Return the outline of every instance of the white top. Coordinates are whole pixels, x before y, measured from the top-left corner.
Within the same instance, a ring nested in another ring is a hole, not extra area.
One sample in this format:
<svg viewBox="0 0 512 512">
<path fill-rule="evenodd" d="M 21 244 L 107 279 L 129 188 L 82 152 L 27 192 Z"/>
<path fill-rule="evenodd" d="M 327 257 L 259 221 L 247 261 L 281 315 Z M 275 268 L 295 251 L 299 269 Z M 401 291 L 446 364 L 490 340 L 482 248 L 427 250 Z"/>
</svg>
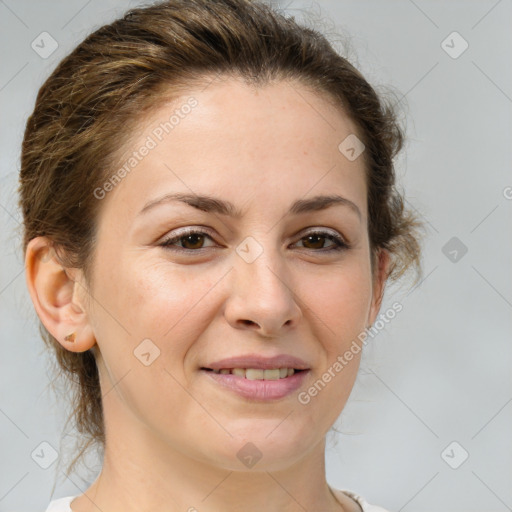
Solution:
<svg viewBox="0 0 512 512">
<path fill-rule="evenodd" d="M 369 504 L 365 499 L 351 491 L 343 489 L 338 490 L 331 487 L 331 488 L 335 494 L 343 493 L 351 498 L 359 504 L 363 512 L 388 512 L 388 511 L 378 506 Z M 70 506 L 72 500 L 78 496 L 70 496 L 51 501 L 45 512 L 73 512 Z"/>
</svg>

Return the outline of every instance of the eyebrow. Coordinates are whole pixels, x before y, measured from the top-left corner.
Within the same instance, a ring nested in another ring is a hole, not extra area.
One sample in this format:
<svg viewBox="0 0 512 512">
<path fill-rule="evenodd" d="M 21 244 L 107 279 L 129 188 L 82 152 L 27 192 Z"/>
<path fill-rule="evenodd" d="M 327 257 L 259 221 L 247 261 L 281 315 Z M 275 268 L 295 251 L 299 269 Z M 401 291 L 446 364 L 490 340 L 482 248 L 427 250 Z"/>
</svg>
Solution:
<svg viewBox="0 0 512 512">
<path fill-rule="evenodd" d="M 142 215 L 158 205 L 177 201 L 182 202 L 199 210 L 210 213 L 215 213 L 232 217 L 238 219 L 243 218 L 243 213 L 230 202 L 206 195 L 189 194 L 181 193 L 170 193 L 150 201 L 141 210 L 138 215 Z M 300 199 L 295 201 L 290 208 L 288 214 L 294 215 L 324 210 L 330 207 L 339 205 L 349 207 L 361 220 L 362 216 L 361 212 L 357 205 L 348 199 L 338 195 L 320 195 L 305 199 Z"/>
</svg>

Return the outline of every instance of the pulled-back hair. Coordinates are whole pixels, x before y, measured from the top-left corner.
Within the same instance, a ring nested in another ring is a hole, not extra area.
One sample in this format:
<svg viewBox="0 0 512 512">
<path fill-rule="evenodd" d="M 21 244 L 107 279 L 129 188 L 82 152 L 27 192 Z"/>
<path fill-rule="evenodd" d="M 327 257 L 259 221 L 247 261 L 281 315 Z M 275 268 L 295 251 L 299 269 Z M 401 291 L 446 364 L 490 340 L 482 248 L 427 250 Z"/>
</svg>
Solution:
<svg viewBox="0 0 512 512">
<path fill-rule="evenodd" d="M 107 181 L 119 164 L 118 154 L 130 137 L 137 120 L 152 109 L 215 76 L 236 77 L 257 88 L 278 80 L 289 80 L 309 88 L 340 107 L 356 125 L 359 137 L 365 146 L 364 159 L 367 185 L 368 231 L 373 270 L 379 249 L 386 249 L 391 257 L 390 280 L 396 280 L 413 267 L 421 274 L 419 230 L 421 223 L 404 204 L 404 199 L 396 187 L 393 160 L 403 145 L 403 135 L 392 102 L 380 97 L 357 69 L 336 51 L 324 36 L 316 30 L 305 27 L 266 4 L 247 0 L 173 0 L 131 10 L 123 17 L 96 30 L 63 59 L 39 90 L 34 110 L 27 122 L 22 148 L 19 193 L 24 225 L 23 251 L 34 237 L 47 236 L 64 266 L 82 269 L 88 283 L 92 282 L 92 262 L 101 203 L 93 192 Z M 45 343 L 55 351 L 57 363 L 72 385 L 72 417 L 83 438 L 81 449 L 67 473 L 91 444 L 104 446 L 105 438 L 99 377 L 94 354 L 90 350 L 78 353 L 66 350 L 40 323 L 40 331 Z"/>
</svg>

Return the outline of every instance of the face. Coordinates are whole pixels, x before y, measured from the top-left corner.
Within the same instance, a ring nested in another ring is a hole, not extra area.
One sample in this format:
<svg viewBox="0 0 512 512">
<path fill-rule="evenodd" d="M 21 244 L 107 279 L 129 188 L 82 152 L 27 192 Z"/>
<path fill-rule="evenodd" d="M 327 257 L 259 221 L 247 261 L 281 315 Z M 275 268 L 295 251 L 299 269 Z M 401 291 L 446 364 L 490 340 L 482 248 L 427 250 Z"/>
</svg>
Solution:
<svg viewBox="0 0 512 512">
<path fill-rule="evenodd" d="M 215 82 L 155 111 L 142 121 L 125 154 L 129 169 L 119 182 L 98 193 L 101 210 L 89 300 L 84 299 L 88 322 L 96 340 L 103 392 L 105 413 L 114 423 L 133 424 L 174 451 L 233 470 L 244 470 L 237 453 L 249 441 L 263 454 L 258 469 L 277 469 L 297 460 L 321 441 L 346 403 L 356 377 L 360 354 L 352 344 L 378 313 L 379 282 L 372 280 L 367 223 L 367 207 L 363 157 L 350 161 L 337 148 L 346 137 L 357 132 L 352 122 L 323 98 L 300 85 L 281 82 L 254 90 L 234 79 Z M 329 369 L 331 378 L 315 391 L 308 391 Z M 353 358 L 340 367 L 340 359 L 352 346 Z M 321 206 L 324 196 L 338 196 L 343 199 Z M 162 197 L 180 193 L 183 200 Z M 206 195 L 216 201 L 197 199 Z"/>
</svg>

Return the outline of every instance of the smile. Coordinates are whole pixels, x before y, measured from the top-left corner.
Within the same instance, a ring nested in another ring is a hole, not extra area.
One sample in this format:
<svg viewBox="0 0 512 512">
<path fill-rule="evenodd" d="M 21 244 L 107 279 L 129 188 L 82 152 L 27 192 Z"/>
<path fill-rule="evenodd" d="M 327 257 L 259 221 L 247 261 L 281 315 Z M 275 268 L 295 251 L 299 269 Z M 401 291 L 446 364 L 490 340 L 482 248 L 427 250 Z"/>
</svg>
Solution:
<svg viewBox="0 0 512 512">
<path fill-rule="evenodd" d="M 269 369 L 245 368 L 219 369 L 215 370 L 202 367 L 201 372 L 211 379 L 215 386 L 246 399 L 257 401 L 270 401 L 283 399 L 289 396 L 300 388 L 309 370 L 300 370 L 292 368 L 273 368 Z"/>
<path fill-rule="evenodd" d="M 287 378 L 295 374 L 295 368 L 277 368 L 273 369 L 245 368 L 235 368 L 231 369 L 210 370 L 217 374 L 225 374 L 223 375 L 231 374 L 251 380 L 277 380 Z"/>
</svg>

